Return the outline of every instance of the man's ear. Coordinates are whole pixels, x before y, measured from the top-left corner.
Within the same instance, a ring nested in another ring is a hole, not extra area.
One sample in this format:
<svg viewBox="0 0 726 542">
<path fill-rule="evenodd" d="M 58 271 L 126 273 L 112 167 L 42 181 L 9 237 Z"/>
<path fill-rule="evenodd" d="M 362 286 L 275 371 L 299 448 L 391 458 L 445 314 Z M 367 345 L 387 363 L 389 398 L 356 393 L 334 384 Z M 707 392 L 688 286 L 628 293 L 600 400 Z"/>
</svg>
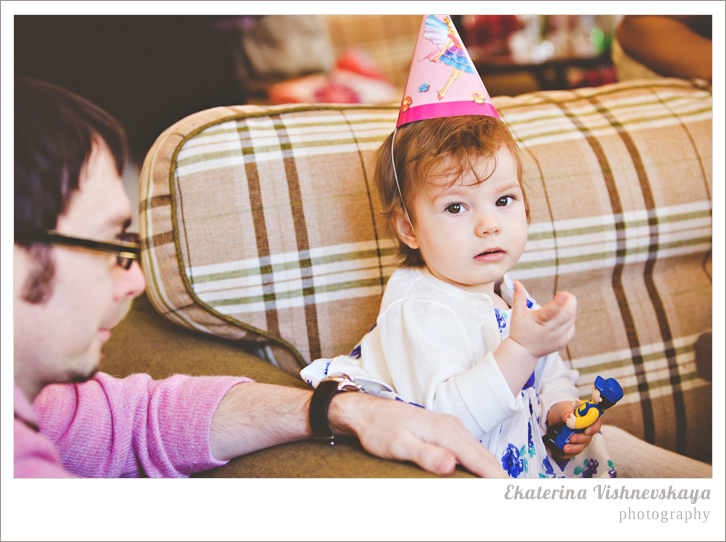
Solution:
<svg viewBox="0 0 726 542">
<path fill-rule="evenodd" d="M 32 304 L 44 302 L 52 293 L 55 268 L 54 261 L 51 256 L 50 245 L 35 244 L 28 248 L 26 248 L 14 243 L 13 264 L 14 299 L 24 301 Z"/>
<path fill-rule="evenodd" d="M 394 213 L 393 218 L 397 234 L 401 241 L 413 250 L 420 248 L 412 225 L 409 220 L 408 216 L 405 211 L 401 209 L 397 209 Z"/>
</svg>

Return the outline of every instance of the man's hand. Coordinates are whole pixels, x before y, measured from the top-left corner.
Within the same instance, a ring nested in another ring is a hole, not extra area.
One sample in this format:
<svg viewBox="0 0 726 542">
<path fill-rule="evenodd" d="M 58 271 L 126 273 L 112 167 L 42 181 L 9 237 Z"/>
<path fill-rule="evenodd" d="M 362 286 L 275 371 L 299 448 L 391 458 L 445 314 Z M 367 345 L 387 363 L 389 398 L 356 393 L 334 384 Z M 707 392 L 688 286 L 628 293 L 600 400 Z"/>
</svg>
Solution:
<svg viewBox="0 0 726 542">
<path fill-rule="evenodd" d="M 328 412 L 330 426 L 334 433 L 357 436 L 367 451 L 381 458 L 411 461 L 428 471 L 442 476 L 452 473 L 457 462 L 479 476 L 503 478 L 507 477 L 495 458 L 486 448 L 468 432 L 458 418 L 425 410 L 408 404 L 361 393 L 348 392 L 339 394 L 332 399 Z M 219 460 L 226 460 L 272 446 L 312 437 L 308 413 L 312 393 L 304 389 L 250 382 L 233 386 L 222 400 L 212 420 L 210 443 L 212 455 Z"/>
<path fill-rule="evenodd" d="M 575 321 L 577 304 L 575 296 L 566 292 L 559 292 L 554 299 L 538 310 L 528 309 L 526 305 L 526 296 L 522 284 L 516 281 L 512 306 L 513 310 L 510 337 L 521 346 L 532 356 L 536 358 L 558 351 L 565 347 L 575 334 Z"/>
<path fill-rule="evenodd" d="M 440 475 L 451 474 L 459 463 L 473 473 L 483 477 L 498 478 L 508 478 L 496 459 L 464 426 L 458 418 L 429 411 L 400 402 L 383 399 L 360 393 L 344 393 L 336 396 L 331 403 L 329 411 L 330 425 L 334 432 L 340 434 L 352 434 L 358 437 L 362 445 L 369 453 L 383 458 L 414 462 L 427 471 Z"/>
</svg>

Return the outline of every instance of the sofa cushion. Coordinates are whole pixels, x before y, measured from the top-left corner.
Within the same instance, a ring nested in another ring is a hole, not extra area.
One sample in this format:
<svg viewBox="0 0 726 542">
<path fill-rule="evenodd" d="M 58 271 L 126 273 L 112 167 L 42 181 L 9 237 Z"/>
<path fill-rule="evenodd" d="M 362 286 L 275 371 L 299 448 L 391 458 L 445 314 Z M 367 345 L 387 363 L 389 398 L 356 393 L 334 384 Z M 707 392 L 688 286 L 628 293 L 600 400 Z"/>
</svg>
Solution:
<svg viewBox="0 0 726 542">
<path fill-rule="evenodd" d="M 337 107 L 291 107 L 263 108 L 248 106 L 212 109 L 187 118 L 163 133 L 150 152 L 141 173 L 140 199 L 141 233 L 144 239 L 143 264 L 151 301 L 162 314 L 181 324 L 219 336 L 265 342 L 288 349 L 296 357 L 297 365 L 285 367 L 295 373 L 311 359 L 349 350 L 375 319 L 385 281 L 392 272 L 393 246 L 376 211 L 378 203 L 366 172 L 373 152 L 390 129 L 396 114 L 395 108 Z"/>
<path fill-rule="evenodd" d="M 128 316 L 112 330 L 112 338 L 104 347 L 103 371 L 120 378 L 136 373 L 146 373 L 159 380 L 178 374 L 201 376 L 228 375 L 250 377 L 256 382 L 309 389 L 308 385 L 297 377 L 290 375 L 259 358 L 244 352 L 233 341 L 186 329 L 160 316 L 152 306 L 145 294 L 134 301 Z M 223 478 L 229 477 L 318 478 L 352 478 L 367 477 L 384 478 L 435 477 L 411 463 L 380 459 L 366 452 L 354 437 L 336 437 L 334 447 L 327 441 L 306 440 L 273 447 L 235 458 L 225 465 L 193 476 Z M 474 477 L 467 471 L 459 466 L 451 477 Z"/>
<path fill-rule="evenodd" d="M 578 333 L 562 354 L 580 374 L 579 387 L 584 398 L 597 374 L 618 378 L 626 396 L 608 417 L 632 432 L 671 449 L 695 454 L 711 442 L 692 436 L 710 434 L 710 385 L 697 376 L 693 344 L 711 325 L 711 92 L 687 81 L 664 79 L 655 81 L 622 83 L 591 89 L 543 92 L 515 97 L 494 97 L 494 104 L 520 144 L 532 217 L 527 251 L 511 276 L 522 280 L 539 301 L 547 301 L 558 290 L 569 290 L 578 297 Z M 249 344 L 293 374 L 311 360 L 349 352 L 375 321 L 385 283 L 395 268 L 393 242 L 388 239 L 370 174 L 374 151 L 394 126 L 398 107 L 340 106 L 219 107 L 192 115 L 163 132 L 142 166 L 140 220 L 144 246 L 142 261 L 152 305 L 164 316 L 187 327 Z"/>
</svg>

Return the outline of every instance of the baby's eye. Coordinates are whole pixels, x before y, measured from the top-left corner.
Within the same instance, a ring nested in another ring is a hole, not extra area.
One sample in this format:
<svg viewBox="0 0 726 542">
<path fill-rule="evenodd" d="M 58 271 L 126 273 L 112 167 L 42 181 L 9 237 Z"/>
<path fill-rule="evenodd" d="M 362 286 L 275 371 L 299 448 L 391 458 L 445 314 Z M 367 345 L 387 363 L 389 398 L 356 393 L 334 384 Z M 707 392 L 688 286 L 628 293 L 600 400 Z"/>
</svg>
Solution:
<svg viewBox="0 0 726 542">
<path fill-rule="evenodd" d="M 515 197 L 511 196 L 503 196 L 497 200 L 496 205 L 504 207 L 509 205 L 514 202 Z"/>
<path fill-rule="evenodd" d="M 458 214 L 462 212 L 463 212 L 464 208 L 462 204 L 458 203 L 455 203 L 448 205 L 445 210 L 449 213 L 452 214 Z"/>
</svg>

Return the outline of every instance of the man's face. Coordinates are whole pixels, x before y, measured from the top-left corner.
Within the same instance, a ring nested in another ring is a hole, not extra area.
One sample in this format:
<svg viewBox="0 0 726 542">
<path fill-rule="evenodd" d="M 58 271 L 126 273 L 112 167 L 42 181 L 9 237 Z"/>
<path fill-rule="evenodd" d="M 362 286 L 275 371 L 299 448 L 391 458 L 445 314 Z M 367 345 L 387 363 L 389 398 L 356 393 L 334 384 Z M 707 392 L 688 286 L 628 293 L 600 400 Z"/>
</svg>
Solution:
<svg viewBox="0 0 726 542">
<path fill-rule="evenodd" d="M 144 280 L 140 267 L 135 262 L 128 271 L 116 266 L 116 256 L 74 248 L 53 246 L 51 250 L 55 265 L 51 296 L 42 303 L 32 304 L 22 299 L 23 287 L 32 264 L 25 250 L 16 245 L 14 253 L 14 323 L 15 381 L 31 401 L 43 386 L 50 383 L 82 381 L 93 375 L 99 367 L 102 345 L 110 338 L 110 329 L 123 318 L 131 300 L 144 290 Z M 72 196 L 68 210 L 58 220 L 56 231 L 64 235 L 101 240 L 116 240 L 130 222 L 130 206 L 110 152 L 105 145 L 96 145 L 81 174 L 79 190 Z"/>
</svg>

